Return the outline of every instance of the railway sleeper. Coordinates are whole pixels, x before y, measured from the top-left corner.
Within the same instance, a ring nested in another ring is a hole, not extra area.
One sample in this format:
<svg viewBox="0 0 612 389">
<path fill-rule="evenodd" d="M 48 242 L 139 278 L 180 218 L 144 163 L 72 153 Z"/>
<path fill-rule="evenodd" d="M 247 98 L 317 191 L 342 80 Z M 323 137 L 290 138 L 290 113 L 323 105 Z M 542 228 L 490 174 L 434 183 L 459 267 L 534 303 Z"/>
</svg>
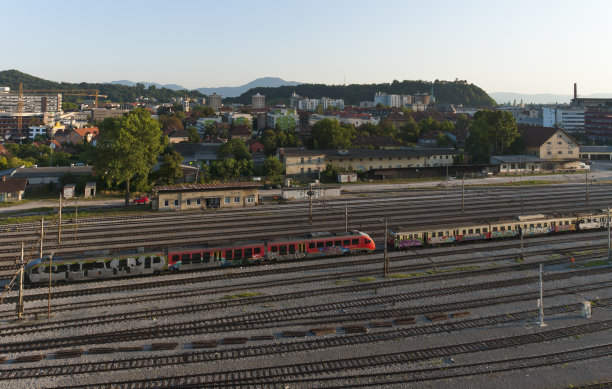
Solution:
<svg viewBox="0 0 612 389">
<path fill-rule="evenodd" d="M 83 350 L 79 349 L 70 349 L 68 350 L 64 350 L 56 351 L 54 355 L 55 360 L 56 359 L 75 358 L 79 357 L 83 354 Z"/>
<path fill-rule="evenodd" d="M 167 343 L 153 343 L 151 346 L 151 350 L 157 351 L 158 350 L 172 350 L 177 348 L 179 343 L 175 342 L 169 342 Z"/>
<path fill-rule="evenodd" d="M 428 319 L 433 322 L 445 320 L 449 319 L 449 315 L 444 313 L 439 313 L 437 314 L 432 314 L 427 316 Z"/>
<path fill-rule="evenodd" d="M 257 336 L 253 336 L 249 339 L 252 341 L 271 340 L 275 340 L 275 336 L 273 335 L 255 335 Z"/>
<path fill-rule="evenodd" d="M 245 343 L 250 339 L 246 337 L 229 337 L 227 338 L 223 338 L 222 342 L 224 343 L 222 344 L 243 344 Z"/>
<path fill-rule="evenodd" d="M 307 331 L 286 331 L 282 332 L 283 337 L 306 337 L 307 335 Z"/>
<path fill-rule="evenodd" d="M 390 322 L 371 322 L 370 325 L 370 327 L 375 328 L 385 328 L 392 327 L 394 323 Z"/>
<path fill-rule="evenodd" d="M 92 348 L 88 350 L 88 354 L 110 354 L 115 352 L 115 350 L 114 348 L 106 347 L 99 347 L 97 348 Z"/>
<path fill-rule="evenodd" d="M 413 317 L 406 317 L 404 318 L 396 318 L 394 321 L 396 325 L 401 325 L 414 324 L 416 323 L 416 319 Z"/>
<path fill-rule="evenodd" d="M 334 333 L 337 331 L 332 327 L 320 327 L 318 328 L 314 328 L 309 331 L 313 333 L 313 334 L 317 336 L 329 334 Z"/>
<path fill-rule="evenodd" d="M 27 355 L 18 357 L 14 360 L 14 364 L 15 363 L 38 362 L 46 358 L 46 354 L 36 354 L 32 355 Z"/>
<path fill-rule="evenodd" d="M 342 328 L 347 334 L 360 333 L 366 333 L 368 332 L 368 328 L 364 325 L 349 325 L 347 326 L 343 326 Z"/>
<path fill-rule="evenodd" d="M 218 346 L 218 341 L 216 340 L 203 340 L 201 341 L 196 341 L 192 342 L 192 347 L 195 348 L 213 348 Z"/>
</svg>

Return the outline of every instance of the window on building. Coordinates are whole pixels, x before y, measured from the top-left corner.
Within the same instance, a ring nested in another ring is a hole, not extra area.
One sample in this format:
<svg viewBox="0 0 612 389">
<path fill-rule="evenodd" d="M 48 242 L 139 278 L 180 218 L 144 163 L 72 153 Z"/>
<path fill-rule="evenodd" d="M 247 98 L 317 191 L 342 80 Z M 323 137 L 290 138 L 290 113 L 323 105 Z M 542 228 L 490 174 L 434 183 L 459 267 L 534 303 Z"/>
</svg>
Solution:
<svg viewBox="0 0 612 389">
<path fill-rule="evenodd" d="M 178 206 L 179 205 L 179 201 L 177 200 L 175 200 L 174 203 L 175 206 Z"/>
<path fill-rule="evenodd" d="M 254 203 L 255 201 L 255 196 L 253 195 L 249 195 L 251 196 L 246 196 L 245 199 L 246 203 Z"/>
<path fill-rule="evenodd" d="M 312 173 L 311 172 L 311 168 L 309 166 L 308 170 L 308 174 Z"/>
<path fill-rule="evenodd" d="M 308 163 L 311 163 L 311 157 L 308 157 Z"/>
<path fill-rule="evenodd" d="M 196 199 L 196 203 L 197 205 L 201 205 L 201 199 L 197 198 L 199 199 Z"/>
<path fill-rule="evenodd" d="M 563 143 L 564 142 L 560 141 L 559 140 L 558 145 L 562 145 Z"/>
<path fill-rule="evenodd" d="M 560 155 L 563 154 L 563 151 L 558 151 L 559 156 Z"/>
<path fill-rule="evenodd" d="M 548 150 L 547 155 L 551 155 L 552 154 L 550 150 L 549 152 Z"/>
<path fill-rule="evenodd" d="M 238 196 L 234 197 L 234 203 L 240 203 L 240 198 L 241 197 Z"/>
<path fill-rule="evenodd" d="M 169 205 L 169 201 L 167 200 L 164 201 L 164 206 L 168 206 Z"/>
<path fill-rule="evenodd" d="M 191 200 L 189 199 L 186 200 L 186 205 L 189 206 L 191 205 Z"/>
<path fill-rule="evenodd" d="M 231 197 L 227 196 L 224 199 L 224 203 L 226 204 L 230 204 L 231 202 Z"/>
<path fill-rule="evenodd" d="M 301 161 L 302 165 L 304 163 L 304 159 L 302 156 Z"/>
</svg>

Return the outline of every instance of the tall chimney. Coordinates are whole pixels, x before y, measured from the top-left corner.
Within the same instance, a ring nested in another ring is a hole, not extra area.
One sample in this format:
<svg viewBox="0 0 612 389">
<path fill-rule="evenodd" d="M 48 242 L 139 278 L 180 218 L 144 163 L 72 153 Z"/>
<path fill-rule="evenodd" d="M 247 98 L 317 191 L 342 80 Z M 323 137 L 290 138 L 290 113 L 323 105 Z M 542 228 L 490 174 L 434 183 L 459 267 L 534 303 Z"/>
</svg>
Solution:
<svg viewBox="0 0 612 389">
<path fill-rule="evenodd" d="M 574 99 L 577 99 L 577 83 L 574 83 Z"/>
</svg>

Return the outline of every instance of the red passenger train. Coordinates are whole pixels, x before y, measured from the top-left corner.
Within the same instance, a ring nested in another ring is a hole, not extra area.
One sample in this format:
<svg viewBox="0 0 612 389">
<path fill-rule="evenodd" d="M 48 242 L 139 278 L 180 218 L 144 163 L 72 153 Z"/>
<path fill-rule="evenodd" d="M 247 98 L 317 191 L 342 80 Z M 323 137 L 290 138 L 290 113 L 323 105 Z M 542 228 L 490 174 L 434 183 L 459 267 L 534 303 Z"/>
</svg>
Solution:
<svg viewBox="0 0 612 389">
<path fill-rule="evenodd" d="M 315 257 L 341 255 L 359 252 L 365 253 L 375 250 L 375 244 L 368 234 L 358 231 L 350 231 L 341 233 L 321 232 L 314 232 L 307 235 L 277 239 L 269 241 L 259 241 L 247 242 L 240 244 L 222 245 L 214 247 L 198 247 L 170 250 L 167 255 L 167 268 L 173 270 L 185 270 L 224 266 L 238 266 L 293 259 L 311 258 Z"/>
</svg>

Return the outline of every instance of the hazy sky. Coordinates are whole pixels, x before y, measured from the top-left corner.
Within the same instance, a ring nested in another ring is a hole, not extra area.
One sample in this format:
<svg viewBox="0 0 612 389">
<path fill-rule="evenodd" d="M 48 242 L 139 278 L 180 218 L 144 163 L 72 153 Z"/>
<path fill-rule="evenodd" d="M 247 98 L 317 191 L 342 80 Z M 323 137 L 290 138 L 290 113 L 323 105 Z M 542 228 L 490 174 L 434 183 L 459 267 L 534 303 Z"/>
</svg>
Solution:
<svg viewBox="0 0 612 389">
<path fill-rule="evenodd" d="M 548 93 L 570 94 L 576 81 L 581 94 L 612 93 L 612 0 L 571 1 L 559 0 L 502 1 L 318 0 L 297 1 L 267 0 L 203 1 L 107 0 L 99 2 L 60 0 L 56 1 L 0 0 L 3 40 L 0 52 L 0 70 L 15 69 L 49 80 L 75 82 L 105 82 L 123 79 L 179 84 L 189 88 L 242 85 L 258 77 L 273 76 L 293 81 L 334 84 L 391 82 L 395 80 L 444 80 L 465 79 L 489 92 Z"/>
</svg>

